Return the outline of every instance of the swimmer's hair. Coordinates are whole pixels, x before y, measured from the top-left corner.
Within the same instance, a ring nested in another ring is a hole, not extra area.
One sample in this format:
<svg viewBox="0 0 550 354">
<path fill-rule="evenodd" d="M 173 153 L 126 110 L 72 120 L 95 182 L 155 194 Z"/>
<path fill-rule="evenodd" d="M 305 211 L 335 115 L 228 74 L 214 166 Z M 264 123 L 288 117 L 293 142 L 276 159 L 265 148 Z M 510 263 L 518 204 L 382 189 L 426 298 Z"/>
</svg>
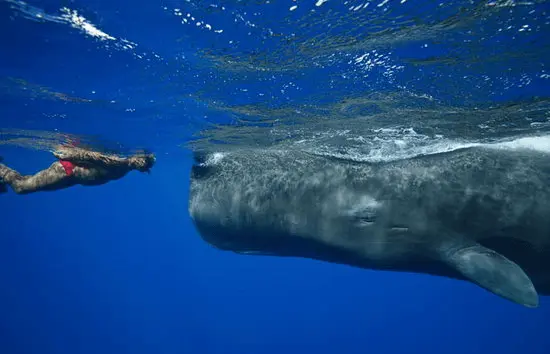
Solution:
<svg viewBox="0 0 550 354">
<path fill-rule="evenodd" d="M 152 153 L 149 153 L 145 154 L 137 154 L 129 158 L 130 163 L 131 167 L 141 172 L 150 172 L 151 169 L 154 165 L 156 161 L 156 157 Z"/>
</svg>

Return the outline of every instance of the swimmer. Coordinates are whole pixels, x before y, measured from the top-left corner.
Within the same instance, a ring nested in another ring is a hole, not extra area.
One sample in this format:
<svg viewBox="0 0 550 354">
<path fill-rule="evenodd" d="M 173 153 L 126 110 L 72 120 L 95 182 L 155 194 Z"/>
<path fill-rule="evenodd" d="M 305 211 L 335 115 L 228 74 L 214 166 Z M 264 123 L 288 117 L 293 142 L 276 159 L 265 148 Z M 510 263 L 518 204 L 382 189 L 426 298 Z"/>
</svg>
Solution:
<svg viewBox="0 0 550 354">
<path fill-rule="evenodd" d="M 58 160 L 49 167 L 33 175 L 24 176 L 0 162 L 0 193 L 6 193 L 8 184 L 17 194 L 27 194 L 40 191 L 55 191 L 76 185 L 91 186 L 101 185 L 111 181 L 120 179 L 133 170 L 144 172 L 149 172 L 156 160 L 153 154 L 138 154 L 128 157 L 120 157 L 115 155 L 105 154 L 77 147 L 61 145 L 52 153 Z"/>
</svg>

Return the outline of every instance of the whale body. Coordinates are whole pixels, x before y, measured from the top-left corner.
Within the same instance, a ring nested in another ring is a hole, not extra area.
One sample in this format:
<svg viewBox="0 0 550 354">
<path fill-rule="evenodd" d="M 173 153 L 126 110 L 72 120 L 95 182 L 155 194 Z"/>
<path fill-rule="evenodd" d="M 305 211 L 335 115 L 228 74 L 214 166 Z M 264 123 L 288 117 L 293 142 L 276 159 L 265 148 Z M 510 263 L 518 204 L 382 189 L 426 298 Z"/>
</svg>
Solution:
<svg viewBox="0 0 550 354">
<path fill-rule="evenodd" d="M 247 254 L 302 257 L 369 269 L 423 273 L 469 281 L 497 295 L 528 307 L 538 307 L 539 294 L 550 295 L 550 154 L 526 149 L 507 149 L 479 146 L 442 153 L 383 163 L 355 162 L 291 150 L 250 149 L 220 153 L 196 153 L 190 181 L 189 213 L 201 237 L 216 248 Z"/>
</svg>

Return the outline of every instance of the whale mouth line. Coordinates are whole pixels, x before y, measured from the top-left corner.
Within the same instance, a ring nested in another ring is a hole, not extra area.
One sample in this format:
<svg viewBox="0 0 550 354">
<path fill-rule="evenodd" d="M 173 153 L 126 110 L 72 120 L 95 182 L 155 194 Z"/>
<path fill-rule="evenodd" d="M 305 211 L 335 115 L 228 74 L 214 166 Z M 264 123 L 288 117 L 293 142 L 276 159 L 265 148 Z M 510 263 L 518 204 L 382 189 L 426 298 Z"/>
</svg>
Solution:
<svg viewBox="0 0 550 354">
<path fill-rule="evenodd" d="M 371 227 L 376 225 L 376 218 L 360 218 L 357 222 L 358 226 L 361 227 Z M 405 225 L 392 225 L 388 227 L 387 226 L 387 230 L 394 232 L 407 232 L 409 231 L 409 227 Z"/>
</svg>

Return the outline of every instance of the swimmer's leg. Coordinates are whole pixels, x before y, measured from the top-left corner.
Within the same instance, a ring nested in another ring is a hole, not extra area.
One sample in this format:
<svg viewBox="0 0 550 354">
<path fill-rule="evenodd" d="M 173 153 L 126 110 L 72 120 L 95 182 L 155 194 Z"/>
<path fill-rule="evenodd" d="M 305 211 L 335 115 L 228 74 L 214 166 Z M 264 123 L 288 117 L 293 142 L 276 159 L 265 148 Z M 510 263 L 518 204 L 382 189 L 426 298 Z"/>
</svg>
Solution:
<svg viewBox="0 0 550 354">
<path fill-rule="evenodd" d="M 50 191 L 57 190 L 68 187 L 75 184 L 74 177 L 67 175 L 60 163 L 56 161 L 50 167 L 31 176 L 23 176 L 16 171 L 0 163 L 0 179 L 6 184 L 10 185 L 13 190 L 18 194 L 26 194 L 39 191 Z"/>
</svg>

